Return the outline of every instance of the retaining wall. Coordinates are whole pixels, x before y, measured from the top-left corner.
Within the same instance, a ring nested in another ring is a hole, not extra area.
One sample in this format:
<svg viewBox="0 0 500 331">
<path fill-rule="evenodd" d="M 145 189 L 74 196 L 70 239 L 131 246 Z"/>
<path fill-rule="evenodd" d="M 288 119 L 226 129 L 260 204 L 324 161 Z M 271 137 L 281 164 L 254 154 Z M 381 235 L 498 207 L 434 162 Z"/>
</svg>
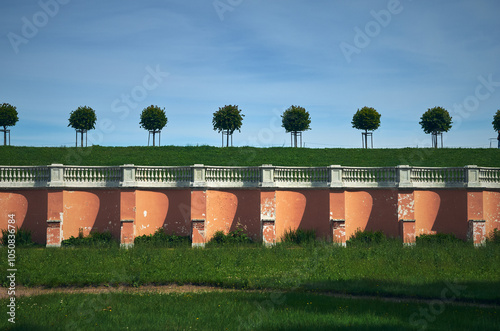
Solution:
<svg viewBox="0 0 500 331">
<path fill-rule="evenodd" d="M 437 177 L 433 175 L 425 180 L 414 175 L 424 168 L 418 168 L 413 174 L 411 167 L 380 168 L 374 172 L 373 168 L 363 168 L 367 174 L 380 173 L 379 177 L 358 175 L 358 181 L 352 181 L 353 167 L 345 171 L 337 166 L 321 168 L 292 168 L 287 176 L 282 167 L 220 168 L 211 167 L 211 182 L 205 166 L 174 168 L 149 167 L 150 174 L 143 173 L 144 182 L 137 181 L 136 166 L 113 167 L 111 173 L 107 167 L 93 167 L 94 175 L 74 172 L 77 167 L 49 166 L 49 173 L 36 169 L 42 180 L 28 174 L 6 174 L 5 169 L 19 168 L 0 167 L 0 229 L 7 229 L 9 219 L 15 219 L 15 226 L 31 231 L 34 242 L 59 247 L 62 240 L 78 235 L 81 230 L 86 236 L 92 231 L 109 231 L 125 246 L 131 246 L 135 237 L 154 233 L 159 228 L 163 227 L 165 232 L 192 237 L 193 245 L 202 246 L 219 230 L 226 232 L 242 229 L 255 240 L 270 244 L 280 240 L 287 229 L 314 229 L 318 237 L 342 244 L 358 230 L 382 231 L 388 236 L 401 238 L 407 243 L 414 242 L 416 235 L 427 233 L 451 233 L 464 240 L 469 238 L 480 245 L 489 233 L 500 228 L 500 169 L 488 168 L 485 176 L 478 167 L 458 168 L 466 175 L 462 178 L 454 175 Z M 164 179 L 179 169 L 181 178 Z M 396 168 L 396 177 L 387 176 Z M 441 167 L 436 173 L 444 173 Z"/>
</svg>

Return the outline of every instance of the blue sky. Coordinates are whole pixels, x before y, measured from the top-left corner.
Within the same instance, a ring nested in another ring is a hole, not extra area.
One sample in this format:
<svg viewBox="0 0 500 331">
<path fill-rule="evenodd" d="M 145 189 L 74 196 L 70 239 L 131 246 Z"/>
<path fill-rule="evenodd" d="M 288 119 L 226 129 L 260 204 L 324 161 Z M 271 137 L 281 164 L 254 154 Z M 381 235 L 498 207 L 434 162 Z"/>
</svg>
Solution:
<svg viewBox="0 0 500 331">
<path fill-rule="evenodd" d="M 34 146 L 73 146 L 75 131 L 67 126 L 70 111 L 85 104 L 96 110 L 98 121 L 96 130 L 89 132 L 89 143 L 107 146 L 147 145 L 147 132 L 138 126 L 141 110 L 152 104 L 165 108 L 169 122 L 162 134 L 162 145 L 220 145 L 221 136 L 212 127 L 212 113 L 227 104 L 237 104 L 245 115 L 241 133 L 234 133 L 235 146 L 289 146 L 290 138 L 281 127 L 280 114 L 291 105 L 301 105 L 309 111 L 312 119 L 311 130 L 304 133 L 305 147 L 361 147 L 361 133 L 351 126 L 352 115 L 363 106 L 375 107 L 382 115 L 381 126 L 374 134 L 374 147 L 385 148 L 429 146 L 432 138 L 423 132 L 418 122 L 428 108 L 441 105 L 452 114 L 454 125 L 445 136 L 445 145 L 449 147 L 489 147 L 489 138 L 497 137 L 491 126 L 492 116 L 500 106 L 500 2 L 496 0 L 374 0 L 370 1 L 324 0 L 145 0 L 141 1 L 47 0 L 2 0 L 0 8 L 0 101 L 17 106 L 20 120 L 12 130 L 12 144 Z"/>
</svg>

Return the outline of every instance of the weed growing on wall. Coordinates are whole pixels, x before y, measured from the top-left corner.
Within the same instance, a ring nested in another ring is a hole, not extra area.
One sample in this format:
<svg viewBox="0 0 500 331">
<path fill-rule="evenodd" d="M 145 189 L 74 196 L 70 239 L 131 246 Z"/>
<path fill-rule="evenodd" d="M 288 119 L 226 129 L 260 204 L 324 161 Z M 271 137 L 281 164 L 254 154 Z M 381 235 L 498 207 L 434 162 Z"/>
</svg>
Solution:
<svg viewBox="0 0 500 331">
<path fill-rule="evenodd" d="M 138 246 L 166 247 L 175 247 L 184 246 L 189 247 L 191 244 L 191 240 L 190 236 L 179 236 L 174 233 L 172 235 L 166 234 L 163 228 L 158 228 L 154 234 L 147 235 L 143 235 L 135 238 L 134 244 Z"/>
<path fill-rule="evenodd" d="M 250 244 L 254 241 L 241 229 L 237 229 L 226 234 L 222 231 L 217 231 L 209 242 L 207 243 L 207 247 L 212 247 L 224 245 L 229 245 Z"/>
<path fill-rule="evenodd" d="M 350 239 L 346 241 L 347 245 L 349 246 L 368 245 L 385 243 L 388 240 L 384 234 L 380 231 L 361 231 L 359 228 Z"/>
<path fill-rule="evenodd" d="M 113 239 L 111 234 L 109 231 L 101 232 L 95 231 L 97 232 L 91 232 L 88 236 L 84 237 L 82 230 L 80 229 L 78 237 L 71 236 L 70 238 L 62 241 L 60 246 L 67 247 L 110 247 L 118 245 L 117 241 Z"/>
<path fill-rule="evenodd" d="M 463 243 L 463 241 L 457 238 L 455 235 L 451 234 L 439 233 L 435 233 L 437 234 L 422 234 L 416 237 L 416 244 L 419 245 L 440 244 L 451 243 Z"/>
<path fill-rule="evenodd" d="M 18 228 L 16 228 L 15 235 L 15 243 L 16 247 L 23 247 L 34 246 L 37 244 L 32 241 L 32 234 L 30 230 L 26 230 Z M 7 240 L 9 233 L 8 229 L 2 229 L 2 234 L 1 243 L 3 246 L 7 246 Z"/>
<path fill-rule="evenodd" d="M 316 233 L 314 229 L 310 230 L 306 230 L 300 229 L 293 230 L 289 229 L 290 230 L 286 230 L 280 241 L 285 244 L 294 244 L 299 245 L 312 244 L 316 242 Z"/>
<path fill-rule="evenodd" d="M 487 244 L 496 244 L 496 245 L 500 244 L 500 230 L 496 229 L 494 229 L 487 238 L 486 241 Z"/>
</svg>

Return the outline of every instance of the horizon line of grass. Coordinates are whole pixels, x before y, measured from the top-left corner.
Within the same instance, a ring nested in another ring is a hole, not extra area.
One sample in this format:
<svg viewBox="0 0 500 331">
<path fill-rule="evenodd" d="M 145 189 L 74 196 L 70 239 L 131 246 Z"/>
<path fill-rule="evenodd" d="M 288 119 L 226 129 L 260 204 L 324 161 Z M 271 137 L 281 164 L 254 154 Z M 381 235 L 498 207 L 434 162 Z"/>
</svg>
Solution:
<svg viewBox="0 0 500 331">
<path fill-rule="evenodd" d="M 70 165 L 95 166 L 114 166 L 126 164 L 133 164 L 147 166 L 185 166 L 199 164 L 218 166 L 259 166 L 265 164 L 272 164 L 278 166 L 326 166 L 330 165 L 379 167 L 403 165 L 437 167 L 462 167 L 468 165 L 473 165 L 495 167 L 500 165 L 500 153 L 498 149 L 445 148 L 441 149 L 425 148 L 382 149 L 330 148 L 315 149 L 309 148 L 274 147 L 263 148 L 255 147 L 228 147 L 224 148 L 209 146 L 173 146 L 151 147 L 138 146 L 124 147 L 113 147 L 93 146 L 85 148 L 69 147 L 34 147 L 0 146 L 0 165 L 8 166 L 61 164 Z"/>
</svg>

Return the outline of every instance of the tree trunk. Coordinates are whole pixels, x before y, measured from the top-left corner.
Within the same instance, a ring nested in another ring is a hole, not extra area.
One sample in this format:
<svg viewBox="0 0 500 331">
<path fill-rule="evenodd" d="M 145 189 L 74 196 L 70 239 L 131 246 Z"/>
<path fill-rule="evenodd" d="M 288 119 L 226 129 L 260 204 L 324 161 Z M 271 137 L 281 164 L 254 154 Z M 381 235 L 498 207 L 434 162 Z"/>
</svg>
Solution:
<svg viewBox="0 0 500 331">
<path fill-rule="evenodd" d="M 6 126 L 2 127 L 4 128 L 4 146 L 8 145 L 6 144 L 7 140 L 7 135 L 6 130 L 7 132 Z"/>
<path fill-rule="evenodd" d="M 367 129 L 365 129 L 365 149 L 368 149 L 367 140 Z"/>
<path fill-rule="evenodd" d="M 83 140 L 84 130 L 81 130 L 81 147 L 83 147 Z"/>
<path fill-rule="evenodd" d="M 227 130 L 226 139 L 227 137 L 226 147 L 229 147 L 229 138 L 230 132 L 229 134 L 229 129 Z"/>
<path fill-rule="evenodd" d="M 155 147 L 155 132 L 157 131 L 153 130 L 153 147 Z"/>
<path fill-rule="evenodd" d="M 294 146 L 296 149 L 297 145 L 297 131 L 294 131 Z"/>
</svg>

